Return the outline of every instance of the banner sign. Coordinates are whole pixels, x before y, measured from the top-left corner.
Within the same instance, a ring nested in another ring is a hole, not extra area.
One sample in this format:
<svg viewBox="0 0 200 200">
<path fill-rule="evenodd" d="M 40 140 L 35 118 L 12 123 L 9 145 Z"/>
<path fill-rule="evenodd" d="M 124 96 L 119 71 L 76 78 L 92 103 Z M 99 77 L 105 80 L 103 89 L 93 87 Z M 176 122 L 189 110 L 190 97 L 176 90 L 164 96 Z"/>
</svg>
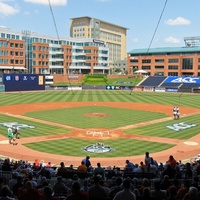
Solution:
<svg viewBox="0 0 200 200">
<path fill-rule="evenodd" d="M 176 88 L 166 88 L 166 92 L 178 92 L 178 89 Z"/>
<path fill-rule="evenodd" d="M 176 76 L 178 77 L 168 77 L 165 81 L 164 83 L 188 83 L 192 84 L 190 83 L 200 84 L 200 77 L 180 77 Z"/>
<path fill-rule="evenodd" d="M 40 74 L 4 74 L 3 77 L 3 83 L 5 86 L 5 91 L 22 91 L 41 90 L 45 90 L 44 75 Z"/>
<path fill-rule="evenodd" d="M 157 88 L 156 86 L 155 91 L 156 92 L 165 92 L 165 88 Z"/>
<path fill-rule="evenodd" d="M 132 84 L 132 82 L 115 82 L 118 84 L 128 84 L 126 85 L 131 84 Z"/>
<path fill-rule="evenodd" d="M 116 88 L 116 86 L 106 86 L 106 90 L 115 90 Z"/>
<path fill-rule="evenodd" d="M 144 86 L 143 91 L 154 91 L 154 87 L 145 87 Z"/>
</svg>

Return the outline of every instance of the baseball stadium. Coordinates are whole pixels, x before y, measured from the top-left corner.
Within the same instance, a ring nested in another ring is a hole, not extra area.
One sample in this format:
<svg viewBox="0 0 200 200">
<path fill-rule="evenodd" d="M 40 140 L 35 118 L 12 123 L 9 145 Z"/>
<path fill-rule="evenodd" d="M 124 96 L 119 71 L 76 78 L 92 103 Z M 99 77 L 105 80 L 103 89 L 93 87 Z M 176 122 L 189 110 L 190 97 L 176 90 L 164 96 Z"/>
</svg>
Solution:
<svg viewBox="0 0 200 200">
<path fill-rule="evenodd" d="M 76 166 L 80 165 L 82 159 L 87 156 L 90 156 L 91 163 L 95 166 L 98 161 L 103 166 L 124 166 L 127 159 L 135 163 L 139 163 L 144 160 L 145 152 L 149 152 L 152 157 L 159 162 L 164 162 L 168 159 L 169 155 L 173 155 L 177 160 L 188 160 L 199 154 L 200 148 L 199 126 L 200 112 L 199 94 L 194 92 L 198 90 L 199 86 L 199 78 L 196 78 L 196 84 L 186 78 L 182 78 L 181 83 L 172 81 L 172 77 L 154 77 L 154 82 L 151 76 L 141 80 L 133 86 L 123 86 L 123 82 L 119 82 L 120 86 L 109 86 L 101 87 L 97 85 L 90 86 L 86 89 L 82 86 L 61 88 L 55 86 L 49 90 L 46 88 L 34 90 L 35 89 L 20 88 L 20 83 L 15 83 L 15 87 L 6 74 L 3 78 L 5 86 L 5 92 L 0 92 L 0 142 L 1 148 L 0 152 L 1 156 L 32 162 L 36 159 L 46 162 L 51 162 L 57 165 L 62 161 L 68 166 L 72 165 Z M 7 129 L 14 126 L 18 126 L 20 131 L 20 139 L 17 139 L 17 145 L 8 144 Z M 174 119 L 173 112 L 173 107 L 178 107 L 180 111 L 180 119 Z M 37 80 L 38 86 L 41 87 L 41 82 Z M 26 74 L 27 82 L 30 77 Z M 19 77 L 18 81 L 23 79 Z M 9 76 L 17 76 L 14 74 Z M 170 78 L 171 86 L 169 83 Z"/>
</svg>

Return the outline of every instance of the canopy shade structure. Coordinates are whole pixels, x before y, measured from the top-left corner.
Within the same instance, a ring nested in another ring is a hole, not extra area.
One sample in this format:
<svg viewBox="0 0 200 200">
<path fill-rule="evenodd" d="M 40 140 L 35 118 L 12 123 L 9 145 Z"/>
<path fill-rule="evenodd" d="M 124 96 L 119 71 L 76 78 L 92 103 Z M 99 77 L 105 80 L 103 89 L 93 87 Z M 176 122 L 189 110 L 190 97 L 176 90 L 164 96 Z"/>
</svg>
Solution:
<svg viewBox="0 0 200 200">
<path fill-rule="evenodd" d="M 144 74 L 142 73 L 146 74 L 149 73 L 143 70 L 138 70 L 133 73 L 138 74 L 139 73 Z"/>
</svg>

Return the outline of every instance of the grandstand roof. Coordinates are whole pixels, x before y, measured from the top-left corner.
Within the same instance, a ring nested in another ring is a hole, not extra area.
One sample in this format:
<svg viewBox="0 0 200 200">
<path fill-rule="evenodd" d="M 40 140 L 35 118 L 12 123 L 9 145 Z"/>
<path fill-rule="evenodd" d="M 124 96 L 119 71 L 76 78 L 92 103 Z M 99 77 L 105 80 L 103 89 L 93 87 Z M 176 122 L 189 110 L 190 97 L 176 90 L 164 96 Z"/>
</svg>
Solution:
<svg viewBox="0 0 200 200">
<path fill-rule="evenodd" d="M 157 48 L 153 48 L 147 49 L 149 48 L 139 49 L 134 49 L 131 51 L 127 53 L 129 54 L 158 54 L 175 53 L 185 53 L 189 52 L 187 53 L 196 52 L 200 52 L 200 46 L 194 46 L 192 47 L 169 47 Z"/>
</svg>

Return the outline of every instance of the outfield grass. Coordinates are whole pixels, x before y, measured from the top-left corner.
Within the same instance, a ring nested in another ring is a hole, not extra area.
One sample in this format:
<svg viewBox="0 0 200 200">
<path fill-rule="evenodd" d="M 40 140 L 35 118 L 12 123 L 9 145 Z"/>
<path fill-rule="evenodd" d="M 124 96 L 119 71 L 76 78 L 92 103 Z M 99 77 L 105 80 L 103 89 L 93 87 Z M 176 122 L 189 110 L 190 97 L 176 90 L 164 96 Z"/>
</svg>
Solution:
<svg viewBox="0 0 200 200">
<path fill-rule="evenodd" d="M 140 135 L 151 136 L 167 138 L 186 139 L 188 139 L 200 133 L 199 127 L 200 123 L 199 121 L 200 117 L 200 114 L 191 116 L 181 118 L 178 120 L 172 120 L 168 121 L 144 126 L 123 131 L 128 134 L 136 134 Z M 173 126 L 171 125 L 178 123 L 180 123 L 183 122 L 187 124 L 196 124 L 197 126 L 191 128 L 178 131 L 175 131 L 166 127 L 167 126 Z"/>
<path fill-rule="evenodd" d="M 93 157 L 115 157 L 132 156 L 144 154 L 145 151 L 153 152 L 157 152 L 165 150 L 174 146 L 175 145 L 168 144 L 164 144 L 153 142 L 146 141 L 132 140 L 123 138 L 119 138 L 121 139 L 109 140 L 103 142 L 105 146 L 106 145 L 110 146 L 110 147 L 115 149 L 115 150 L 107 153 L 101 154 L 91 153 L 90 155 Z M 35 143 L 25 144 L 26 147 L 39 151 L 48 153 L 55 154 L 55 148 L 56 150 L 56 154 L 62 155 L 77 156 L 84 156 L 89 153 L 82 150 L 82 149 L 88 145 L 92 144 L 96 144 L 97 142 L 101 142 L 103 141 L 94 140 L 90 141 L 73 138 L 69 138 L 71 139 L 65 139 L 53 141 L 49 141 L 39 142 Z M 145 150 L 144 149 L 145 146 Z"/>
<path fill-rule="evenodd" d="M 195 108 L 200 108 L 199 94 L 173 93 L 137 92 L 125 91 L 97 91 L 56 91 L 32 92 L 0 93 L 0 106 L 6 105 L 25 104 L 52 102 L 126 102 L 130 103 L 130 108 L 132 102 L 152 104 L 158 104 L 176 106 L 181 106 Z M 142 111 L 135 111 L 127 109 L 95 106 L 90 106 L 86 107 L 81 107 L 62 109 L 47 111 L 41 111 L 28 113 L 25 115 L 29 116 L 82 128 L 93 128 L 97 127 L 106 128 L 113 128 L 141 122 L 148 120 L 159 119 L 166 116 L 164 114 Z M 135 134 L 168 138 L 187 139 L 199 133 L 198 126 L 176 132 L 165 127 L 178 122 L 184 122 L 190 124 L 194 123 L 199 125 L 200 115 L 193 115 L 195 116 L 181 118 L 180 120 L 173 120 L 145 126 L 124 131 L 128 134 Z M 145 141 L 139 141 L 131 139 L 125 139 L 121 138 L 116 140 L 108 140 L 104 143 L 116 149 L 115 151 L 104 154 L 95 154 L 96 157 L 108 157 L 131 156 L 143 154 L 145 151 L 154 152 L 161 151 L 172 147 L 174 145 L 169 145 L 161 143 L 156 143 Z M 95 143 L 100 141 L 90 141 L 72 138 L 68 139 L 51 141 L 47 141 L 39 143 L 25 144 L 30 148 L 41 151 L 52 153 L 56 153 L 64 155 L 80 156 L 84 156 L 87 154 L 81 149 L 93 142 Z M 68 129 L 61 128 L 8 116 L 6 115 L 0 115 L 0 122 L 18 122 L 38 127 L 35 129 L 29 129 L 21 130 L 22 136 L 23 137 L 46 135 L 52 135 L 62 133 L 69 133 Z M 108 117 L 96 118 L 85 117 L 83 113 L 94 112 L 107 113 Z M 7 135 L 7 128 L 0 126 L 0 134 Z"/>
<path fill-rule="evenodd" d="M 97 91 L 56 91 L 34 92 L 25 92 L 19 93 L 21 92 L 9 93 L 0 93 L 0 106 L 5 105 L 24 104 L 40 102 L 133 102 L 153 104 L 172 105 L 189 107 L 196 108 L 200 108 L 199 94 L 192 94 L 180 93 L 182 94 L 174 93 L 168 93 L 146 92 L 142 92 L 120 91 L 112 91 L 108 90 L 104 91 L 100 91 L 96 90 Z"/>
<path fill-rule="evenodd" d="M 31 117 L 48 121 L 55 122 L 81 128 L 86 128 L 84 129 L 91 128 L 115 128 L 143 122 L 162 118 L 167 117 L 164 113 L 149 112 L 140 110 L 133 110 L 127 109 L 117 108 L 102 106 L 85 106 L 83 107 L 79 107 L 51 110 L 50 110 L 31 112 L 26 113 L 25 116 Z M 89 117 L 84 115 L 86 114 L 90 114 L 91 113 L 102 113 L 108 115 L 104 117 Z"/>
<path fill-rule="evenodd" d="M 25 138 L 26 137 L 45 136 L 50 135 L 62 134 L 66 133 L 65 134 L 70 132 L 70 129 L 63 128 L 55 126 L 39 123 L 28 120 L 26 120 L 18 118 L 5 115 L 1 114 L 0 115 L 0 123 L 13 122 L 17 122 L 21 124 L 24 124 L 36 127 L 34 128 L 29 129 L 29 128 L 24 129 L 20 129 L 20 131 L 21 137 Z M 7 137 L 7 127 L 0 125 L 0 134 L 3 135 Z"/>
</svg>

